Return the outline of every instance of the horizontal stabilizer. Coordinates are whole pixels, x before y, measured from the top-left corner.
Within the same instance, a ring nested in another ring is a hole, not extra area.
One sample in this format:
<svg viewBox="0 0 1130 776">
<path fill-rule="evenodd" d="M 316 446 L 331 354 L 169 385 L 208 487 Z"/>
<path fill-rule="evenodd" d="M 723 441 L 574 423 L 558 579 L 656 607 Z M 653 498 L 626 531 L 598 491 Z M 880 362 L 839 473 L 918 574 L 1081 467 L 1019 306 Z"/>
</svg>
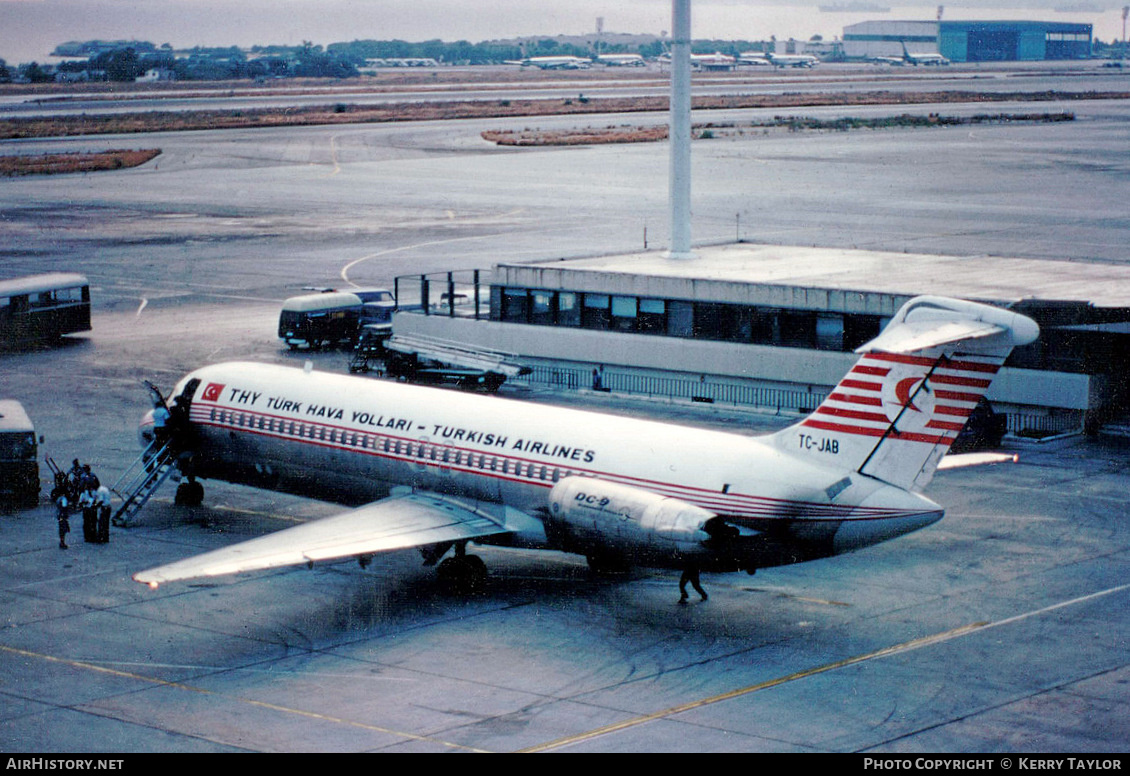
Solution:
<svg viewBox="0 0 1130 776">
<path fill-rule="evenodd" d="M 457 501 L 423 494 L 413 494 L 373 503 L 345 513 L 311 522 L 135 574 L 134 580 L 154 587 L 169 581 L 215 576 L 267 569 L 475 538 L 510 532 L 507 528 L 482 513 Z"/>
<path fill-rule="evenodd" d="M 858 353 L 886 352 L 891 353 L 907 353 L 951 345 L 958 342 L 984 340 L 999 334 L 1000 346 L 1005 354 L 1014 347 L 1030 343 L 1038 337 L 1039 327 L 1026 317 L 1007 310 L 967 301 L 923 295 L 906 302 L 879 336 L 857 349 Z"/>
<path fill-rule="evenodd" d="M 859 353 L 872 352 L 907 353 L 945 345 L 969 339 L 978 339 L 1005 332 L 1003 327 L 979 321 L 924 321 L 913 323 L 906 323 L 896 328 L 887 329 L 877 337 L 855 351 Z"/>
</svg>

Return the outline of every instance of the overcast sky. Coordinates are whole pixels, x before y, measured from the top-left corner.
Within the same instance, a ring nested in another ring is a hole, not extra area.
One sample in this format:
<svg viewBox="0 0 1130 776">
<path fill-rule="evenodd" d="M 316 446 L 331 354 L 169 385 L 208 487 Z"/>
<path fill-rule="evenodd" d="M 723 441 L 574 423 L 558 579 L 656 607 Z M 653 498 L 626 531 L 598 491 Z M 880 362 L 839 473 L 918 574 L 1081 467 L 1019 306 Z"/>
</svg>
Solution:
<svg viewBox="0 0 1130 776">
<path fill-rule="evenodd" d="M 596 30 L 596 19 L 603 16 L 605 32 L 658 33 L 670 29 L 670 0 L 508 0 L 488 4 L 479 0 L 169 0 L 0 0 L 0 57 L 12 64 L 46 59 L 56 44 L 71 40 L 134 39 L 177 47 L 269 44 L 299 44 L 306 39 L 320 45 L 356 39 L 461 40 L 478 41 L 527 35 L 585 34 Z M 869 3 L 894 7 L 890 15 L 820 13 L 817 5 L 846 5 L 853 0 L 803 0 L 789 4 L 780 0 L 693 0 L 693 35 L 700 38 L 807 39 L 817 33 L 829 39 L 840 36 L 844 25 L 871 19 L 934 19 L 938 3 L 924 0 L 863 0 Z M 1122 37 L 1121 7 L 1128 0 L 971 0 L 959 3 L 945 3 L 945 18 L 1019 18 L 1089 22 L 1095 25 L 1095 36 L 1107 40 Z M 1080 6 L 1105 7 L 1105 11 L 1070 14 L 1054 12 L 1053 7 Z"/>
</svg>

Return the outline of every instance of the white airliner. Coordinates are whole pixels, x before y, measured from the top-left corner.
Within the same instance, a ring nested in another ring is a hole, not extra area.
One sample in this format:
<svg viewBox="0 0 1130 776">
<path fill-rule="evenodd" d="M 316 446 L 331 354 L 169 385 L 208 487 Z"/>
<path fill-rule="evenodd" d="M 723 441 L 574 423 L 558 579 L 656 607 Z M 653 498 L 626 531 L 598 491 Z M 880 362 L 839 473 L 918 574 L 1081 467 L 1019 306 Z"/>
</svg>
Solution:
<svg viewBox="0 0 1130 776">
<path fill-rule="evenodd" d="M 540 56 L 508 61 L 505 63 L 526 67 L 533 66 L 544 70 L 567 69 L 571 70 L 580 69 L 588 69 L 591 65 L 591 59 L 573 56 Z"/>
<path fill-rule="evenodd" d="M 711 54 L 691 54 L 691 61 L 692 67 L 710 71 L 722 71 L 731 70 L 736 66 L 736 61 L 735 57 L 718 52 Z"/>
<path fill-rule="evenodd" d="M 597 57 L 597 62 L 605 65 L 614 67 L 618 66 L 639 67 L 646 66 L 646 61 L 640 54 L 602 54 Z"/>
<path fill-rule="evenodd" d="M 939 53 L 929 53 L 925 52 L 915 53 L 909 52 L 904 41 L 902 43 L 903 57 L 903 61 L 908 64 L 914 65 L 931 66 L 946 65 L 950 64 L 950 60 Z"/>
<path fill-rule="evenodd" d="M 784 431 L 753 437 L 391 382 L 254 363 L 225 363 L 201 368 L 182 379 L 175 391 L 184 419 L 173 431 L 186 488 L 200 488 L 195 478 L 212 478 L 359 505 L 340 514 L 138 573 L 135 580 L 150 584 L 352 557 L 364 564 L 377 552 L 417 547 L 432 565 L 454 547 L 440 574 L 471 585 L 481 583 L 486 573 L 481 559 L 465 553 L 468 542 L 587 555 L 593 567 L 638 566 L 721 572 L 756 569 L 822 558 L 872 545 L 929 525 L 943 517 L 943 508 L 920 494 L 1012 348 L 1035 340 L 1040 330 L 1030 319 L 999 308 L 940 297 L 918 297 L 906 303 L 877 338 L 860 348 L 861 358 L 814 413 Z M 153 433 L 151 412 L 142 422 L 143 435 Z"/>
<path fill-rule="evenodd" d="M 776 67 L 790 67 L 811 68 L 820 62 L 819 58 L 813 55 L 799 54 L 776 54 L 768 51 L 765 56 L 768 61 Z"/>
<path fill-rule="evenodd" d="M 767 66 L 771 65 L 768 56 L 762 52 L 754 52 L 744 52 L 739 55 L 737 62 L 739 65 L 762 66 Z"/>
</svg>

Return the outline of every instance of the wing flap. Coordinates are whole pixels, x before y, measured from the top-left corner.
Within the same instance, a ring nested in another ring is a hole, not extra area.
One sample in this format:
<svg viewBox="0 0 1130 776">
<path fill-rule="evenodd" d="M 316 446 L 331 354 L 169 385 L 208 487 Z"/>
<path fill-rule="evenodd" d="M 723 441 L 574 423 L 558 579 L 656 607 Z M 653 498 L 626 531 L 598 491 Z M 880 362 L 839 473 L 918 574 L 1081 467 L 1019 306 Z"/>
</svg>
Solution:
<svg viewBox="0 0 1130 776">
<path fill-rule="evenodd" d="M 412 494 L 383 500 L 350 511 L 137 573 L 133 578 L 137 581 L 152 586 L 171 581 L 267 569 L 454 541 L 471 539 L 510 532 L 505 526 L 481 512 L 459 501 L 423 494 Z"/>
</svg>

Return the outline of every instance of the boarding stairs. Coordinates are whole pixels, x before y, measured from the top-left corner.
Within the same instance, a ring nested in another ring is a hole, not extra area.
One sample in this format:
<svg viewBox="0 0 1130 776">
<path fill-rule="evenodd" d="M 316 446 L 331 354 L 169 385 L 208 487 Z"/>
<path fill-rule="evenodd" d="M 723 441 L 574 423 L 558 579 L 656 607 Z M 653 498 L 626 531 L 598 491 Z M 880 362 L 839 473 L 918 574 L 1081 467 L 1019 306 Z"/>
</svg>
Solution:
<svg viewBox="0 0 1130 776">
<path fill-rule="evenodd" d="M 530 369 L 519 362 L 520 357 L 512 353 L 479 348 L 463 343 L 423 335 L 409 334 L 393 334 L 384 345 L 385 349 L 409 355 L 414 354 L 418 357 L 466 368 L 495 373 L 511 378 L 530 373 Z"/>
<path fill-rule="evenodd" d="M 112 521 L 115 526 L 129 526 L 133 519 L 151 497 L 176 469 L 175 461 L 176 456 L 169 441 L 154 440 L 128 468 L 111 488 L 112 492 L 122 499 L 122 504 L 113 516 Z"/>
</svg>

